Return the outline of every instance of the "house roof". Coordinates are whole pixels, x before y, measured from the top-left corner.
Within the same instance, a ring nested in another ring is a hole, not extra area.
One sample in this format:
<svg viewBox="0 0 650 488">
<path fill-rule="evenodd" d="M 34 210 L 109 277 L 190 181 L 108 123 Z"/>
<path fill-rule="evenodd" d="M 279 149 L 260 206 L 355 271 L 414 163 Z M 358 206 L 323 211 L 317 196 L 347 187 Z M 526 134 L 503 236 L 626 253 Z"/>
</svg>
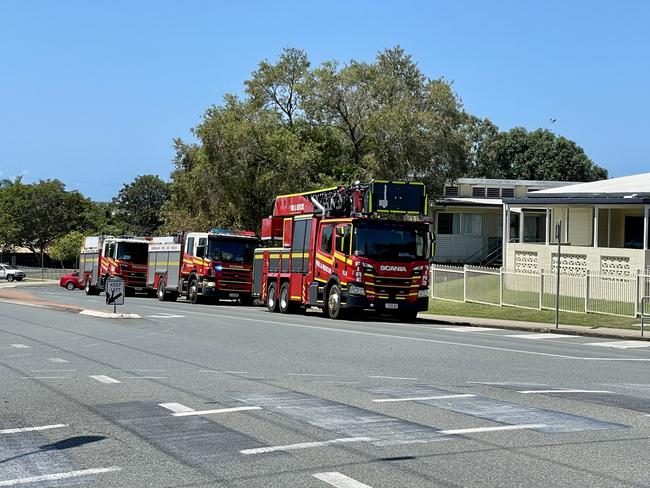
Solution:
<svg viewBox="0 0 650 488">
<path fill-rule="evenodd" d="M 566 186 L 542 190 L 537 191 L 528 195 L 529 199 L 546 198 L 638 198 L 640 199 L 650 197 L 650 172 L 628 176 Z"/>
<path fill-rule="evenodd" d="M 545 188 L 553 188 L 575 184 L 575 182 L 557 181 L 533 180 L 501 179 L 477 178 L 459 178 L 449 183 L 473 185 L 484 185 L 488 186 L 492 185 L 499 186 L 521 186 Z"/>
<path fill-rule="evenodd" d="M 498 198 L 485 198 L 463 197 L 445 197 L 436 201 L 436 205 L 449 206 L 477 206 L 502 207 L 502 200 Z"/>
</svg>

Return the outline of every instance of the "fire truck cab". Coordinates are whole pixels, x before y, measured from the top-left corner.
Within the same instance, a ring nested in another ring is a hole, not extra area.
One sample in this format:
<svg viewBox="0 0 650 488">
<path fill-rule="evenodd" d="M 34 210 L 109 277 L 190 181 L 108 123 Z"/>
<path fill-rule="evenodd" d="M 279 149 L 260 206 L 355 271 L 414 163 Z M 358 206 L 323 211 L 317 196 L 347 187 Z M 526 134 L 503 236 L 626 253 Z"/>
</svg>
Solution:
<svg viewBox="0 0 650 488">
<path fill-rule="evenodd" d="M 108 279 L 116 276 L 124 281 L 126 293 L 131 294 L 138 290 L 145 290 L 145 278 L 147 267 L 147 249 L 150 241 L 144 237 L 124 236 L 91 236 L 85 238 L 80 254 L 80 283 L 87 295 L 99 294 L 104 289 Z"/>
<path fill-rule="evenodd" d="M 428 310 L 429 272 L 432 238 L 429 223 L 422 218 L 428 204 L 423 183 L 375 181 L 364 185 L 358 184 L 348 188 L 330 188 L 318 191 L 277 197 L 274 203 L 273 215 L 263 221 L 262 240 L 279 240 L 279 246 L 256 249 L 252 295 L 264 301 L 269 311 L 287 313 L 298 307 L 320 307 L 329 318 L 338 319 L 350 310 L 372 310 L 398 316 L 405 320 L 414 320 L 418 312 Z"/>
</svg>

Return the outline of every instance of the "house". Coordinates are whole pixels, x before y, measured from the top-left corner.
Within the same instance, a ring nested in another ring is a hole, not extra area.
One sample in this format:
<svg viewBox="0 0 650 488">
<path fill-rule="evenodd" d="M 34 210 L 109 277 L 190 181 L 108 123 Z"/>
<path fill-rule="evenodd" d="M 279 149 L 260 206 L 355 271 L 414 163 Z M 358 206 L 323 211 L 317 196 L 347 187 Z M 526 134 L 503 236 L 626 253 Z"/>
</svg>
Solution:
<svg viewBox="0 0 650 488">
<path fill-rule="evenodd" d="M 470 178 L 461 178 L 453 182 L 449 182 L 445 187 L 443 197 L 437 200 L 433 207 L 436 237 L 434 258 L 436 263 L 445 264 L 476 264 L 484 266 L 500 266 L 502 254 L 503 224 L 503 198 L 525 198 L 529 193 L 572 184 L 568 182 Z M 516 238 L 519 234 L 519 218 L 516 211 L 511 211 L 512 226 L 509 235 Z M 529 228 L 531 222 L 527 221 L 523 231 L 528 234 L 535 233 L 537 229 Z"/>
<path fill-rule="evenodd" d="M 516 224 L 504 227 L 502 239 L 506 244 L 503 266 L 506 269 L 523 272 L 533 272 L 557 269 L 557 244 L 556 231 L 559 224 L 562 249 L 560 274 L 582 276 L 589 272 L 605 276 L 629 276 L 650 271 L 649 233 L 650 189 L 650 172 L 618 178 L 546 189 L 530 193 L 524 198 L 517 196 L 504 199 L 503 215 L 505 220 L 514 222 L 513 215 L 521 215 Z"/>
</svg>

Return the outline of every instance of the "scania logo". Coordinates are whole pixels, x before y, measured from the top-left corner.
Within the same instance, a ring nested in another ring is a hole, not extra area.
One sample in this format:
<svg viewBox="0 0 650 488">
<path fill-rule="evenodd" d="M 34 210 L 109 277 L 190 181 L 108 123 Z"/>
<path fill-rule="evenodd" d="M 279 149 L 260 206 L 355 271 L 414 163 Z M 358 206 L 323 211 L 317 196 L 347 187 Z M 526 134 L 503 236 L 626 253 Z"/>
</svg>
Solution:
<svg viewBox="0 0 650 488">
<path fill-rule="evenodd" d="M 393 266 L 381 265 L 380 268 L 381 271 L 394 271 L 405 272 L 407 271 L 406 267 L 402 266 Z"/>
</svg>

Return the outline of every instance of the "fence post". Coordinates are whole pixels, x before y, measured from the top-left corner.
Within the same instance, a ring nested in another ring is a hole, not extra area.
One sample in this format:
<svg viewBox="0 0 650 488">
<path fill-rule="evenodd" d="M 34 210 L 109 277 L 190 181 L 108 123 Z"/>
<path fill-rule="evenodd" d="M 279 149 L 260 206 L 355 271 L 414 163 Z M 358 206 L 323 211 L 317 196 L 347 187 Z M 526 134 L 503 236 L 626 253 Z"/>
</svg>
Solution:
<svg viewBox="0 0 650 488">
<path fill-rule="evenodd" d="M 635 294 L 635 310 L 636 316 L 643 312 L 642 306 L 640 306 L 641 296 L 641 291 L 640 282 L 641 278 L 640 269 L 637 269 L 636 273 Z"/>
<path fill-rule="evenodd" d="M 464 265 L 463 270 L 463 301 L 467 303 L 467 295 L 468 277 L 467 275 L 468 267 L 467 265 Z"/>
<path fill-rule="evenodd" d="M 499 306 L 503 306 L 503 288 L 504 284 L 503 279 L 503 267 L 499 268 Z"/>
<path fill-rule="evenodd" d="M 544 270 L 540 268 L 540 284 L 539 305 L 539 310 L 542 310 L 543 308 L 544 286 L 545 281 L 544 278 Z"/>
<path fill-rule="evenodd" d="M 590 271 L 586 269 L 585 280 L 585 292 L 584 313 L 588 313 L 589 308 L 590 286 Z"/>
</svg>

